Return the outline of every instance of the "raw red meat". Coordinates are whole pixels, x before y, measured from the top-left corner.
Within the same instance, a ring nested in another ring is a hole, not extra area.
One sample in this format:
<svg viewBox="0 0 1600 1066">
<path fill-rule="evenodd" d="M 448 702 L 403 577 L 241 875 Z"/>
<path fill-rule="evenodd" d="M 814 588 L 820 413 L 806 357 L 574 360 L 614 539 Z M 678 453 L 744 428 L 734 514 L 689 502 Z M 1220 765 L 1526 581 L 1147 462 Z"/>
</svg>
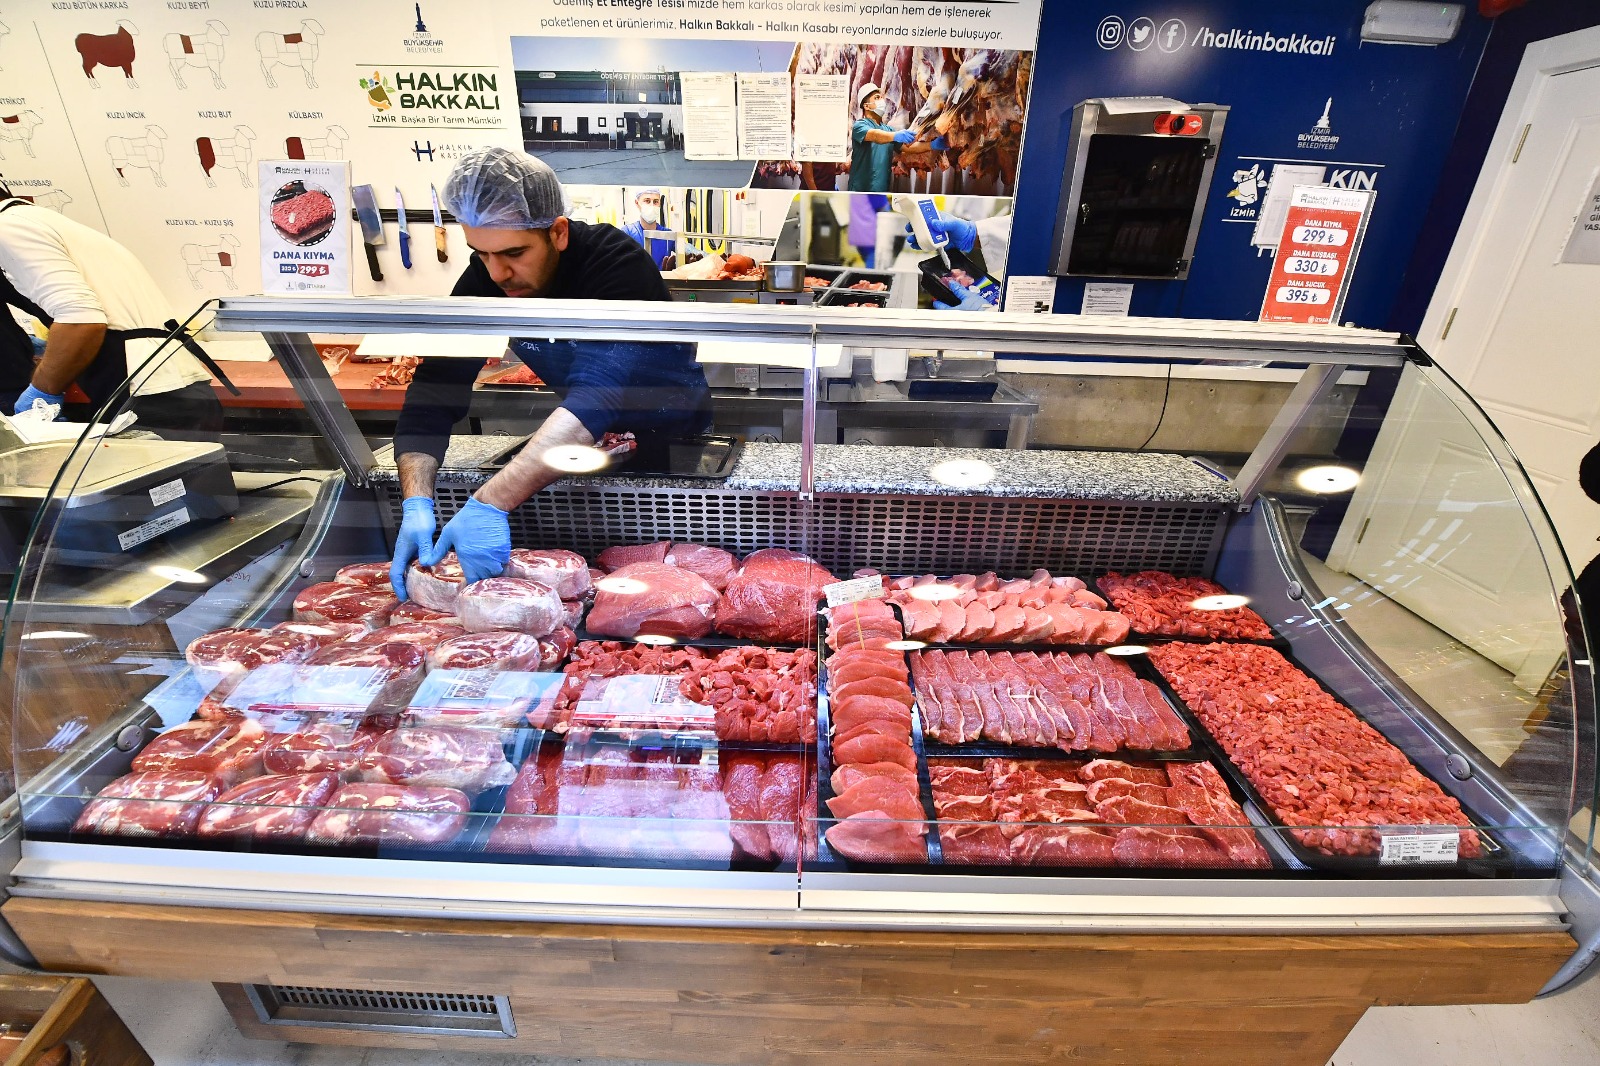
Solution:
<svg viewBox="0 0 1600 1066">
<path fill-rule="evenodd" d="M 745 559 L 737 575 L 730 581 L 716 610 L 716 630 L 727 635 L 762 641 L 801 643 L 813 639 L 816 629 L 816 605 L 822 594 L 822 587 L 837 580 L 832 574 L 804 555 L 783 549 L 765 549 L 753 553 Z"/>
<path fill-rule="evenodd" d="M 815 741 L 816 655 L 809 648 L 790 652 L 753 647 L 729 648 L 713 658 L 696 663 L 678 684 L 683 698 L 710 706 L 714 709 L 716 736 L 722 740 L 810 743 Z"/>
<path fill-rule="evenodd" d="M 1164 787 L 1169 784 L 1167 772 L 1160 765 L 1134 764 L 1115 760 L 1097 759 L 1081 765 L 1078 775 L 1084 783 L 1114 778 L 1136 783 L 1154 784 Z"/>
<path fill-rule="evenodd" d="M 723 549 L 690 543 L 674 542 L 662 561 L 700 575 L 709 584 L 720 592 L 725 588 L 738 568 L 738 561 L 733 554 Z"/>
<path fill-rule="evenodd" d="M 135 837 L 170 837 L 191 835 L 207 803 L 216 798 L 226 786 L 220 779 L 207 773 L 195 771 L 135 772 L 112 781 L 89 802 L 74 823 L 72 832 Z"/>
<path fill-rule="evenodd" d="M 473 669 L 535 671 L 540 669 L 544 658 L 544 651 L 538 638 L 519 632 L 486 632 L 460 635 L 439 644 L 428 655 L 428 669 Z"/>
<path fill-rule="evenodd" d="M 503 576 L 535 581 L 553 590 L 562 600 L 579 600 L 590 591 L 591 585 L 587 560 L 577 553 L 559 549 L 513 549 Z"/>
<path fill-rule="evenodd" d="M 448 553 L 441 561 L 432 567 L 424 567 L 417 561 L 412 562 L 406 574 L 406 585 L 410 600 L 426 608 L 438 611 L 450 616 L 458 616 L 457 600 L 464 586 L 464 574 L 458 559 L 454 553 Z"/>
<path fill-rule="evenodd" d="M 341 785 L 336 773 L 314 773 L 285 776 L 279 775 L 258 777 L 237 785 L 223 793 L 202 812 L 197 829 L 199 837 L 239 837 L 261 840 L 299 839 L 303 836 L 320 809 Z"/>
<path fill-rule="evenodd" d="M 412 599 L 398 605 L 391 613 L 390 620 L 391 624 L 421 621 L 447 621 L 459 624 L 459 620 L 453 612 L 447 612 L 428 607 Z"/>
<path fill-rule="evenodd" d="M 277 632 L 293 633 L 307 636 L 314 640 L 319 648 L 331 644 L 359 638 L 370 631 L 363 625 L 354 623 L 315 623 L 290 621 L 280 623 L 271 628 Z M 391 616 L 391 621 L 398 622 L 410 620 L 399 617 L 399 608 Z"/>
<path fill-rule="evenodd" d="M 397 682 L 415 679 L 426 663 L 426 653 L 416 644 L 405 642 L 365 643 L 344 642 L 322 648 L 307 663 L 307 667 L 332 666 L 366 668 L 381 671 L 387 680 Z"/>
<path fill-rule="evenodd" d="M 1113 838 L 1108 834 L 1093 828 L 1078 826 L 1050 826 L 1026 829 L 1010 841 L 1011 862 L 1020 865 L 1077 866 L 1111 866 L 1117 863 Z"/>
<path fill-rule="evenodd" d="M 363 781 L 401 785 L 447 787 L 475 794 L 489 788 L 510 783 L 517 774 L 506 758 L 497 731 L 435 728 L 401 728 L 383 736 L 371 753 L 362 759 L 358 771 Z"/>
<path fill-rule="evenodd" d="M 670 541 L 659 541 L 648 544 L 609 547 L 600 553 L 597 562 L 601 569 L 612 572 L 633 564 L 644 562 L 661 564 L 666 562 L 666 557 L 672 546 Z"/>
<path fill-rule="evenodd" d="M 220 684 L 266 663 L 275 662 L 302 662 L 310 658 L 320 646 L 319 640 L 307 634 L 278 630 L 233 628 L 214 631 L 192 641 L 186 649 L 185 656 L 201 689 L 208 693 Z"/>
<path fill-rule="evenodd" d="M 421 621 L 392 624 L 355 639 L 351 643 L 369 645 L 393 642 L 413 645 L 424 652 L 429 652 L 441 643 L 464 635 L 466 630 L 453 621 Z"/>
<path fill-rule="evenodd" d="M 908 637 L 935 643 L 1036 643 L 1108 645 L 1121 642 L 1128 634 L 1128 621 L 1117 613 L 1104 610 L 1105 602 L 1085 589 L 1082 581 L 1071 576 L 1054 577 L 1041 569 L 1030 579 L 1004 580 L 992 572 L 979 575 L 964 574 L 943 580 L 934 575 L 896 578 L 890 582 L 890 599 L 901 608 Z"/>
<path fill-rule="evenodd" d="M 646 634 L 693 640 L 709 633 L 718 602 L 718 592 L 699 575 L 663 563 L 641 562 L 621 567 L 602 581 L 587 619 L 587 628 L 592 633 L 625 638 Z"/>
<path fill-rule="evenodd" d="M 842 793 L 858 782 L 876 776 L 888 777 L 902 782 L 912 789 L 917 788 L 917 779 L 915 771 L 897 763 L 846 764 L 836 768 L 830 778 L 830 783 L 835 793 Z"/>
<path fill-rule="evenodd" d="M 1274 637 L 1271 629 L 1258 613 L 1246 606 L 1217 610 L 1195 609 L 1193 603 L 1206 597 L 1225 595 L 1227 590 L 1214 582 L 1198 577 L 1180 578 L 1162 571 L 1145 571 L 1125 576 L 1111 571 L 1097 582 L 1118 610 L 1133 622 L 1139 632 L 1158 635 L 1268 640 Z"/>
<path fill-rule="evenodd" d="M 453 788 L 417 787 L 378 783 L 350 783 L 340 788 L 313 822 L 307 835 L 312 842 L 327 844 L 439 845 L 455 839 L 466 826 L 470 802 L 465 794 Z"/>
<path fill-rule="evenodd" d="M 271 205 L 270 213 L 273 225 L 294 243 L 304 243 L 320 232 L 327 232 L 335 222 L 334 206 L 328 194 L 319 190 L 310 190 Z"/>
<path fill-rule="evenodd" d="M 834 757 L 839 764 L 860 764 L 882 762 L 896 762 L 914 771 L 916 766 L 915 756 L 909 742 L 879 735 L 865 735 L 834 747 Z"/>
<path fill-rule="evenodd" d="M 824 834 L 832 850 L 848 858 L 859 862 L 923 864 L 927 862 L 927 851 L 919 822 L 914 825 L 893 820 L 881 811 L 863 811 L 838 822 L 828 829 Z"/>
<path fill-rule="evenodd" d="M 1187 867 L 1218 867 L 1231 865 L 1226 856 L 1195 830 L 1179 829 L 1168 831 L 1139 827 L 1130 827 L 1118 831 L 1113 851 L 1118 863 L 1127 866 L 1157 865 Z"/>
<path fill-rule="evenodd" d="M 154 738 L 131 762 L 134 772 L 158 772 L 189 771 L 212 775 L 227 785 L 261 774 L 261 751 L 268 734 L 259 722 L 246 718 L 222 722 L 190 721 L 171 728 Z"/>
<path fill-rule="evenodd" d="M 263 767 L 267 773 L 275 775 L 298 775 L 328 773 L 351 776 L 363 758 L 376 746 L 383 732 L 369 727 L 357 727 L 342 717 L 320 717 L 295 731 L 272 736 L 263 749 Z"/>
<path fill-rule="evenodd" d="M 457 610 L 463 626 L 470 632 L 486 632 L 500 630 L 520 631 L 536 637 L 546 636 L 564 624 L 567 615 L 559 596 L 549 587 L 536 581 L 506 577 L 492 577 L 463 587 L 457 602 Z"/>
<path fill-rule="evenodd" d="M 773 857 L 782 862 L 794 862 L 798 856 L 799 840 L 796 823 L 799 816 L 799 806 L 805 791 L 802 769 L 798 758 L 773 758 L 763 775 L 760 798 L 761 816 L 766 825 Z"/>
<path fill-rule="evenodd" d="M 866 811 L 879 811 L 897 820 L 921 824 L 924 814 L 915 786 L 902 780 L 884 776 L 869 776 L 855 782 L 850 788 L 828 800 L 827 807 L 836 818 L 844 818 Z"/>
<path fill-rule="evenodd" d="M 336 622 L 358 623 L 369 629 L 380 628 L 388 623 L 389 615 L 398 602 L 392 592 L 333 582 L 323 582 L 309 586 L 296 595 L 293 605 L 294 619 L 301 622 L 327 623 Z"/>
<path fill-rule="evenodd" d="M 909 709 L 913 704 L 913 697 L 908 686 L 902 681 L 879 677 L 871 677 L 830 687 L 831 698 L 842 703 L 856 696 L 869 696 L 889 699 L 899 703 Z"/>
<path fill-rule="evenodd" d="M 367 562 L 352 564 L 341 568 L 335 573 L 334 581 L 382 591 L 392 591 L 390 568 L 390 562 Z"/>
<path fill-rule="evenodd" d="M 586 605 L 580 600 L 563 600 L 562 605 L 564 612 L 563 626 L 570 630 L 575 630 L 581 626 Z"/>
<path fill-rule="evenodd" d="M 1096 812 L 1106 821 L 1137 825 L 1186 825 L 1190 822 L 1183 812 L 1169 807 L 1148 803 L 1131 796 L 1122 796 L 1108 799 L 1096 805 Z"/>
<path fill-rule="evenodd" d="M 763 768 L 762 759 L 752 756 L 740 754 L 725 756 L 722 763 L 723 782 L 722 789 L 729 808 L 731 836 L 738 853 L 754 861 L 763 862 L 775 858 L 767 825 L 763 820 L 761 803 Z"/>
</svg>

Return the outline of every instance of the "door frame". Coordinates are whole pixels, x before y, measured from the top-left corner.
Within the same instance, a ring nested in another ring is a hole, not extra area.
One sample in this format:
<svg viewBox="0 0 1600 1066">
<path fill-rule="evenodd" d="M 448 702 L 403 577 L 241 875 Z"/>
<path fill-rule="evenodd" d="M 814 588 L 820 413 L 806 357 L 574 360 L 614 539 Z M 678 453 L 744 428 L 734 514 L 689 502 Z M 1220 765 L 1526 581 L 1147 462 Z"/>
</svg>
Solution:
<svg viewBox="0 0 1600 1066">
<path fill-rule="evenodd" d="M 1532 43 L 1527 46 L 1476 183 L 1418 333 L 1418 342 L 1437 359 L 1448 342 L 1443 336 L 1452 309 L 1458 306 L 1469 276 L 1487 240 L 1487 221 L 1499 207 L 1511 178 L 1512 160 L 1520 145 L 1524 127 L 1530 124 L 1550 80 L 1559 75 L 1600 65 L 1600 27 L 1592 27 Z"/>
</svg>

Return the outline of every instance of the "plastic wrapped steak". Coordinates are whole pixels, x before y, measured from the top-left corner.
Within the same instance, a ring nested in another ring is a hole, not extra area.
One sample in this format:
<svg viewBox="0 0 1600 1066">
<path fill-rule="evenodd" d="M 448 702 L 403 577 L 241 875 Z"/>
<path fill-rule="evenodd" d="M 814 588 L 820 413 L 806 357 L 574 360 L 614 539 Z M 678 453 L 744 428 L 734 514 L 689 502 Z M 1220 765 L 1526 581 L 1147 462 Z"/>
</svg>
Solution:
<svg viewBox="0 0 1600 1066">
<path fill-rule="evenodd" d="M 410 601 L 454 617 L 457 613 L 457 600 L 464 585 L 464 576 L 460 563 L 454 553 L 449 553 L 438 563 L 432 567 L 424 567 L 417 561 L 412 562 L 406 574 L 406 585 Z"/>
<path fill-rule="evenodd" d="M 261 774 L 261 753 L 268 736 L 261 723 L 247 717 L 224 721 L 190 721 L 166 730 L 151 741 L 132 761 L 132 770 L 160 772 L 187 771 L 212 775 L 228 785 Z"/>
<path fill-rule="evenodd" d="M 206 805 L 223 791 L 224 785 L 220 779 L 204 772 L 182 770 L 178 771 L 135 772 L 111 782 L 90 801 L 73 825 L 73 832 L 118 836 L 151 837 L 171 837 L 192 835 Z"/>
<path fill-rule="evenodd" d="M 265 840 L 301 838 L 324 805 L 340 787 L 340 777 L 334 773 L 263 776 L 244 782 L 222 793 L 201 814 L 197 829 L 200 837 L 238 837 Z"/>
<path fill-rule="evenodd" d="M 579 600 L 590 591 L 591 583 L 587 560 L 577 553 L 559 549 L 514 549 L 503 576 L 536 581 L 553 590 L 563 600 Z"/>
<path fill-rule="evenodd" d="M 510 783 L 516 777 L 515 770 L 505 757 L 497 731 L 439 728 L 401 728 L 385 735 L 361 763 L 360 776 L 364 781 L 402 785 L 441 786 L 475 794 L 486 789 Z"/>
<path fill-rule="evenodd" d="M 230 628 L 205 634 L 191 642 L 186 649 L 185 656 L 201 689 L 208 692 L 225 682 L 269 662 L 304 662 L 313 656 L 322 643 L 311 634 L 280 630 Z"/>
<path fill-rule="evenodd" d="M 455 839 L 466 826 L 470 800 L 463 792 L 452 788 L 410 786 L 365 782 L 346 784 L 330 799 L 325 810 L 318 814 L 307 835 L 314 843 L 339 844 L 439 845 Z"/>
<path fill-rule="evenodd" d="M 398 601 L 392 592 L 336 582 L 323 582 L 309 586 L 296 595 L 293 607 L 295 621 L 321 623 L 358 623 L 369 629 L 377 629 L 387 624 L 391 613 Z"/>
<path fill-rule="evenodd" d="M 702 576 L 664 563 L 638 562 L 623 566 L 599 583 L 594 605 L 589 612 L 586 624 L 590 633 L 627 639 L 643 634 L 689 639 L 703 637 L 710 632 L 718 601 L 718 593 Z"/>
<path fill-rule="evenodd" d="M 567 614 L 561 598 L 549 587 L 539 582 L 520 578 L 496 577 L 472 583 L 463 589 L 457 601 L 458 615 L 468 632 L 517 631 L 540 637 L 548 635 L 565 623 Z"/>
<path fill-rule="evenodd" d="M 817 602 L 822 596 L 822 586 L 836 581 L 835 576 L 805 555 L 782 549 L 765 549 L 748 555 L 738 573 L 729 581 L 716 610 L 716 631 L 727 635 L 760 641 L 798 643 L 810 640 L 815 635 Z"/>
</svg>

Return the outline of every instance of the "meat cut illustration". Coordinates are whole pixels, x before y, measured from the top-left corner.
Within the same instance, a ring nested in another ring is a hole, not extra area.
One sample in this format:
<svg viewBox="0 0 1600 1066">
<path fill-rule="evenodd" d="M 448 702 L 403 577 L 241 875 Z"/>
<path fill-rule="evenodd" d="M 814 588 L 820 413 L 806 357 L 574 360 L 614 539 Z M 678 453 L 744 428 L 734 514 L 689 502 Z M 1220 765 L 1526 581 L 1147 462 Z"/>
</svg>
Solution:
<svg viewBox="0 0 1600 1066">
<path fill-rule="evenodd" d="M 138 34 L 137 28 L 129 20 L 118 20 L 116 32 L 108 35 L 81 33 L 74 38 L 74 45 L 81 58 L 82 69 L 95 88 L 100 87 L 93 70 L 98 66 L 102 66 L 121 69 L 128 84 L 134 87 L 139 87 L 134 77 L 135 46 L 132 38 Z"/>
<path fill-rule="evenodd" d="M 285 34 L 264 30 L 255 36 L 261 71 L 269 88 L 277 88 L 277 83 L 273 76 L 272 67 L 279 65 L 299 69 L 304 77 L 307 88 L 317 88 L 314 72 L 314 65 L 319 53 L 319 39 L 326 31 L 314 18 L 301 21 L 299 31 Z"/>
<path fill-rule="evenodd" d="M 202 289 L 201 275 L 209 273 L 219 274 L 228 290 L 237 291 L 234 269 L 240 245 L 240 239 L 231 234 L 226 234 L 215 244 L 188 243 L 181 247 L 180 256 L 185 265 L 186 274 L 193 288 L 198 291 Z"/>
<path fill-rule="evenodd" d="M 35 129 L 43 121 L 36 111 L 27 110 L 10 115 L 0 115 L 0 142 L 14 142 L 21 145 L 25 154 L 31 158 L 35 157 L 32 141 Z M 0 150 L 0 159 L 6 159 L 4 152 Z"/>
<path fill-rule="evenodd" d="M 249 171 L 253 156 L 251 145 L 257 135 L 249 127 L 241 125 L 234 128 L 234 135 L 230 138 L 199 137 L 196 141 L 197 153 L 208 187 L 215 187 L 216 183 L 212 176 L 213 170 L 220 168 L 235 169 L 243 187 L 252 188 Z"/>
<path fill-rule="evenodd" d="M 65 205 L 74 202 L 74 198 L 64 190 L 58 189 L 52 189 L 45 192 L 28 195 L 18 195 L 19 199 L 25 200 L 58 212 L 64 212 Z"/>
<path fill-rule="evenodd" d="M 286 138 L 285 145 L 286 158 L 298 160 L 342 160 L 344 156 L 344 146 L 349 137 L 348 133 L 341 125 L 328 126 L 323 137 L 290 136 Z"/>
<path fill-rule="evenodd" d="M 130 167 L 149 169 L 157 187 L 166 187 L 161 168 L 165 157 L 164 144 L 167 135 L 161 127 L 152 124 L 147 126 L 143 137 L 112 136 L 106 140 L 106 149 L 116 172 L 119 185 L 126 187 L 130 184 L 125 171 Z"/>
<path fill-rule="evenodd" d="M 178 89 L 187 89 L 182 73 L 187 68 L 197 68 L 209 71 L 215 89 L 226 88 L 221 76 L 221 65 L 224 55 L 224 40 L 229 34 L 227 26 L 215 19 L 206 21 L 203 31 L 195 34 L 169 33 L 163 36 L 163 48 L 167 56 L 170 71 Z"/>
</svg>

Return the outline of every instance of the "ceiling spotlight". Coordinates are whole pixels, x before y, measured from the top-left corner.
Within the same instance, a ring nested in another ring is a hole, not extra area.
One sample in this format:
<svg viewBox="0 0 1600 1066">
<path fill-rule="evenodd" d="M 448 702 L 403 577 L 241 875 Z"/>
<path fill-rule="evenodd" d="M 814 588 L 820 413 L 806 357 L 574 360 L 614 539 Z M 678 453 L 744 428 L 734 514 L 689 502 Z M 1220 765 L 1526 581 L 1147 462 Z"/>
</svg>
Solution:
<svg viewBox="0 0 1600 1066">
<path fill-rule="evenodd" d="M 915 651 L 923 649 L 928 646 L 925 641 L 907 639 L 887 642 L 884 646 L 885 650 L 901 652 L 906 651 Z"/>
<path fill-rule="evenodd" d="M 165 564 L 148 567 L 150 573 L 170 581 L 189 584 L 204 584 L 209 582 L 209 578 L 198 572 L 184 568 Z"/>
<path fill-rule="evenodd" d="M 1189 603 L 1189 607 L 1195 610 L 1206 611 L 1215 611 L 1235 609 L 1245 606 L 1250 602 L 1248 597 L 1231 594 L 1222 594 L 1197 598 Z"/>
<path fill-rule="evenodd" d="M 1103 649 L 1105 654 L 1124 657 L 1148 654 L 1148 648 L 1141 645 L 1124 644 Z"/>
<path fill-rule="evenodd" d="M 962 593 L 961 589 L 952 585 L 932 583 L 913 587 L 906 591 L 911 598 L 931 602 L 938 602 L 958 598 Z"/>
<path fill-rule="evenodd" d="M 646 583 L 632 578 L 609 576 L 595 583 L 596 589 L 606 592 L 621 595 L 634 595 L 647 591 L 650 586 Z"/>
<path fill-rule="evenodd" d="M 1352 468 L 1336 465 L 1323 465 L 1307 468 L 1296 475 L 1295 482 L 1305 491 L 1322 494 L 1343 492 L 1354 488 L 1360 480 L 1360 473 Z"/>
<path fill-rule="evenodd" d="M 21 640 L 63 640 L 92 639 L 89 634 L 77 631 L 65 630 L 40 630 L 23 634 Z"/>
<path fill-rule="evenodd" d="M 950 460 L 936 464 L 929 469 L 929 473 L 936 482 L 952 487 L 971 487 L 983 485 L 993 480 L 996 475 L 995 468 L 981 460 Z"/>
<path fill-rule="evenodd" d="M 609 456 L 604 452 L 591 446 L 573 445 L 563 445 L 548 448 L 541 457 L 544 463 L 554 469 L 569 473 L 589 473 L 603 469 L 609 465 Z"/>
<path fill-rule="evenodd" d="M 678 642 L 676 638 L 666 635 L 642 633 L 635 637 L 636 642 L 642 644 L 658 646 L 674 645 Z"/>
</svg>

